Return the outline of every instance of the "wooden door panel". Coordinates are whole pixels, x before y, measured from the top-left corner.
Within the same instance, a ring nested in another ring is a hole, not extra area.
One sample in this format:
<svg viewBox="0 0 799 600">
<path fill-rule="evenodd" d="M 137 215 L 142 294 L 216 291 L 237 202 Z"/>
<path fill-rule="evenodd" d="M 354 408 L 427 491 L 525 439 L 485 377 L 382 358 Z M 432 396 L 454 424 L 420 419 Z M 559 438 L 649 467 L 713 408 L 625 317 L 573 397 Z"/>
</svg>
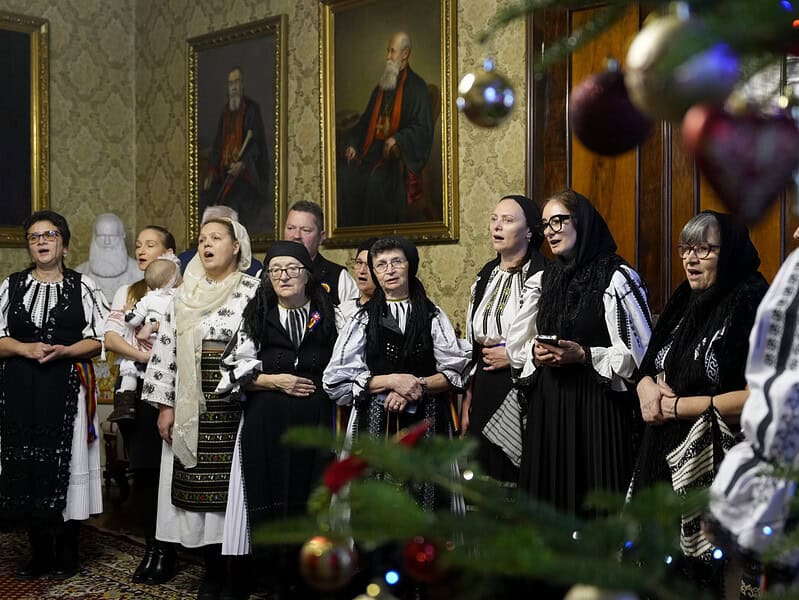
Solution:
<svg viewBox="0 0 799 600">
<path fill-rule="evenodd" d="M 637 232 L 636 219 L 638 164 L 636 151 L 613 157 L 602 156 L 587 150 L 576 137 L 568 135 L 568 139 L 571 144 L 571 186 L 593 201 L 596 207 L 605 218 L 618 246 L 618 253 L 632 264 L 636 263 Z M 574 54 L 571 59 L 570 90 L 578 85 L 587 77 L 605 69 L 608 56 L 620 61 L 625 56 L 629 42 L 638 30 L 638 9 L 630 9 L 614 28 L 608 30 Z M 596 16 L 597 8 L 572 11 L 570 15 L 569 30 L 575 31 Z"/>
<path fill-rule="evenodd" d="M 604 157 L 588 151 L 569 131 L 568 99 L 571 89 L 586 77 L 605 68 L 605 59 L 610 55 L 622 60 L 646 13 L 639 5 L 631 7 L 616 25 L 543 75 L 534 76 L 528 69 L 529 128 L 527 188 L 530 195 L 539 200 L 568 185 L 592 200 L 606 220 L 617 242 L 620 254 L 637 268 L 648 284 L 652 309 L 658 314 L 675 287 L 684 280 L 684 271 L 675 249 L 683 225 L 701 209 L 727 210 L 682 148 L 678 127 L 658 122 L 652 136 L 637 149 L 617 157 Z M 799 245 L 791 236 L 799 221 L 791 208 L 795 194 L 791 191 L 777 202 L 759 224 L 751 229 L 752 238 L 760 253 L 763 273 L 771 280 L 787 253 Z M 531 64 L 537 54 L 590 20 L 602 5 L 596 2 L 585 2 L 582 8 L 552 10 L 528 22 L 528 59 Z"/>
</svg>

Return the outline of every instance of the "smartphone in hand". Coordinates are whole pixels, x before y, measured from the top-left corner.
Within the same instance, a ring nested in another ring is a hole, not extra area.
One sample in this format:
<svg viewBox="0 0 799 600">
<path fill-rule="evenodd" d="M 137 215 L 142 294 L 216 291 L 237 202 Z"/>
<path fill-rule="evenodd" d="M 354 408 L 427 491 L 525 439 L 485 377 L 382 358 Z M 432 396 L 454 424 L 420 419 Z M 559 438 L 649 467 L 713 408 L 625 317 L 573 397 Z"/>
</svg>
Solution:
<svg viewBox="0 0 799 600">
<path fill-rule="evenodd" d="M 559 340 L 558 336 L 554 335 L 538 335 L 535 339 L 537 343 L 558 347 L 559 345 Z"/>
</svg>

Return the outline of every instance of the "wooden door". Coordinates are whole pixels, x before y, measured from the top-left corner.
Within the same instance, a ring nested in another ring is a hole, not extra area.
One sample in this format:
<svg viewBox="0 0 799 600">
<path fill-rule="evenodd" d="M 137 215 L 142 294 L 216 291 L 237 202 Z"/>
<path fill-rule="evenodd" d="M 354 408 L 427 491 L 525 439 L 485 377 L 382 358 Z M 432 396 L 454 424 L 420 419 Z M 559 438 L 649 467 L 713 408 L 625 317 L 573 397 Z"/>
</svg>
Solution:
<svg viewBox="0 0 799 600">
<path fill-rule="evenodd" d="M 653 135 L 637 149 L 616 157 L 601 156 L 588 151 L 569 131 L 568 101 L 571 89 L 589 75 L 605 68 L 606 57 L 615 57 L 623 64 L 629 44 L 639 30 L 646 14 L 642 7 L 635 5 L 609 30 L 542 75 L 534 75 L 530 67 L 533 58 L 554 42 L 568 35 L 595 16 L 601 5 L 594 2 L 579 8 L 553 10 L 528 21 L 528 111 L 527 184 L 528 194 L 539 200 L 564 187 L 571 187 L 593 201 L 608 223 L 623 257 L 636 267 L 648 284 L 652 311 L 659 314 L 672 291 L 685 277 L 674 249 L 682 226 L 697 212 L 704 209 L 726 210 L 681 146 L 679 128 L 664 122 L 657 124 Z M 762 221 L 750 230 L 761 257 L 761 271 L 770 281 L 787 254 L 797 246 L 790 236 L 799 223 L 791 207 L 794 191 L 781 196 Z M 784 66 L 781 77 L 785 79 Z"/>
</svg>

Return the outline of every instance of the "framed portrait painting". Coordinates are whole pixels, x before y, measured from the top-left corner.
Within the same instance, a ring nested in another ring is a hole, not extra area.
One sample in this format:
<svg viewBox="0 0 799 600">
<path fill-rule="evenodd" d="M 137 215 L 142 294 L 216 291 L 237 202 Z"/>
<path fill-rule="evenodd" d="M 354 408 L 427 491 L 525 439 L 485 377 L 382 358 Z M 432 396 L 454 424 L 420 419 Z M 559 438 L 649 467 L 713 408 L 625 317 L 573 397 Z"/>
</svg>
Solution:
<svg viewBox="0 0 799 600">
<path fill-rule="evenodd" d="M 0 11 L 0 78 L 4 83 L 3 92 L 0 96 L 0 194 L 2 205 L 0 212 L 0 246 L 26 246 L 21 226 L 24 220 L 34 212 L 49 207 L 49 101 L 48 22 L 42 19 Z"/>
<path fill-rule="evenodd" d="M 455 96 L 456 0 L 320 0 L 321 132 L 323 148 L 323 181 L 328 245 L 347 246 L 372 236 L 402 235 L 420 242 L 442 242 L 458 240 L 457 156 Z"/>
<path fill-rule="evenodd" d="M 254 250 L 263 250 L 270 241 L 275 239 L 285 206 L 285 170 L 286 22 L 286 15 L 281 15 L 188 39 L 187 47 L 188 172 L 187 238 L 191 244 L 198 236 L 200 219 L 205 208 L 216 205 L 230 206 L 238 212 L 240 222 L 248 228 Z"/>
</svg>

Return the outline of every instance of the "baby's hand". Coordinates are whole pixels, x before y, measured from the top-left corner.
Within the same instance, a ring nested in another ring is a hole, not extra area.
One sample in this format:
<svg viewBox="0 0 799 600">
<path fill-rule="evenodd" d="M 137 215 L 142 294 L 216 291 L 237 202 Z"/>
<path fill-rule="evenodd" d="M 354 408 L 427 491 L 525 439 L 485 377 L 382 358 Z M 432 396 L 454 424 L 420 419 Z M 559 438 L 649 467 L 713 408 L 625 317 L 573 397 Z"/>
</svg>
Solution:
<svg viewBox="0 0 799 600">
<path fill-rule="evenodd" d="M 149 322 L 143 324 L 140 328 L 136 334 L 136 338 L 141 341 L 148 341 L 152 335 L 156 333 L 158 329 L 158 322 Z"/>
</svg>

